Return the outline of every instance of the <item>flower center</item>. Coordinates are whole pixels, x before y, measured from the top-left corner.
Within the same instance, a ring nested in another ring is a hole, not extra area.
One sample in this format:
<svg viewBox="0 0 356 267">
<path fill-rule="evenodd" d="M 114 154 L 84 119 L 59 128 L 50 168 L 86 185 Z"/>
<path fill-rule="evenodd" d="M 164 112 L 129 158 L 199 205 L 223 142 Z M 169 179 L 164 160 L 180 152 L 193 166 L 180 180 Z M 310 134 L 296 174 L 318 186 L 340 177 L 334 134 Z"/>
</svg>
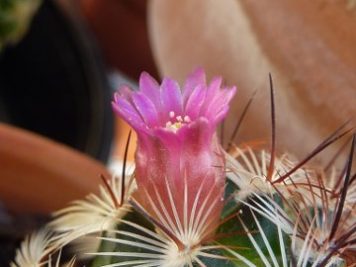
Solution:
<svg viewBox="0 0 356 267">
<path fill-rule="evenodd" d="M 165 128 L 175 133 L 183 126 L 191 122 L 191 121 L 190 117 L 186 115 L 187 116 L 182 117 L 181 115 L 175 116 L 175 112 L 174 111 L 170 111 L 169 114 L 170 120 L 167 122 L 166 123 Z"/>
</svg>

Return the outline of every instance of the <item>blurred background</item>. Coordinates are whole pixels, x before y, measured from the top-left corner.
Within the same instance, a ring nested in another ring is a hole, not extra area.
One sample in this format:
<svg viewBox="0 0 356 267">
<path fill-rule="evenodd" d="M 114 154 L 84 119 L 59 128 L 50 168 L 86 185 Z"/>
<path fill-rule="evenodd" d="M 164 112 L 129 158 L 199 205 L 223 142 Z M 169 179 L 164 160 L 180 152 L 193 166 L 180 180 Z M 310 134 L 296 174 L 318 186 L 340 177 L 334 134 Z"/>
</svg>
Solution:
<svg viewBox="0 0 356 267">
<path fill-rule="evenodd" d="M 122 156 L 129 128 L 113 115 L 110 104 L 114 90 L 125 82 L 135 88 L 140 72 L 146 71 L 156 78 L 169 76 L 183 82 L 187 74 L 199 66 L 206 70 L 209 78 L 218 75 L 223 76 L 226 84 L 239 87 L 224 127 L 225 141 L 231 136 L 237 118 L 255 90 L 256 95 L 243 125 L 234 141 L 240 143 L 260 139 L 268 145 L 270 134 L 268 83 L 268 72 L 273 75 L 276 93 L 277 129 L 277 148 L 279 153 L 287 152 L 302 158 L 343 123 L 349 120 L 349 127 L 355 127 L 356 109 L 356 0 L 275 0 L 251 1 L 229 0 L 220 1 L 200 0 L 0 0 L 0 244 L 2 257 L 11 259 L 12 250 L 25 233 L 44 222 L 48 213 L 64 206 L 67 202 L 97 190 L 100 173 L 109 176 L 113 170 L 120 169 Z M 339 143 L 332 146 L 315 160 L 320 164 L 328 162 L 343 144 Z M 128 157 L 131 161 L 134 151 L 134 140 Z M 341 150 L 340 163 L 344 159 Z"/>
</svg>

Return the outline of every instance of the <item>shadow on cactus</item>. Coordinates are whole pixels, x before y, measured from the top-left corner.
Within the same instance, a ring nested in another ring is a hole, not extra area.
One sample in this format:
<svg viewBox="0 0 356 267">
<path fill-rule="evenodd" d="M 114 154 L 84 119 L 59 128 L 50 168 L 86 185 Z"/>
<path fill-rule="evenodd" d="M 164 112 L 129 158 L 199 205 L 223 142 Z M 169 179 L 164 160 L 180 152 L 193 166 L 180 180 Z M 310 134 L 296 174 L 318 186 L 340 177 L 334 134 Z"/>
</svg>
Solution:
<svg viewBox="0 0 356 267">
<path fill-rule="evenodd" d="M 99 195 L 90 194 L 86 199 L 74 202 L 69 207 L 55 213 L 53 222 L 49 223 L 46 230 L 25 240 L 11 266 L 51 266 L 60 264 L 58 252 L 69 247 L 69 253 L 76 258 L 70 258 L 69 266 L 80 265 L 84 257 L 90 266 L 277 266 L 354 266 L 356 262 L 356 223 L 355 218 L 356 176 L 352 171 L 355 135 L 352 139 L 350 153 L 344 168 L 340 171 L 332 166 L 337 154 L 325 168 L 309 165 L 309 161 L 327 147 L 341 138 L 350 134 L 347 123 L 335 131 L 302 160 L 297 160 L 290 154 L 278 155 L 276 147 L 276 121 L 273 84 L 270 76 L 271 127 L 272 139 L 270 148 L 233 143 L 253 100 L 252 96 L 238 120 L 227 147 L 223 147 L 217 134 L 217 128 L 227 115 L 230 102 L 237 88 L 223 86 L 221 77 L 216 77 L 208 84 L 203 69 L 198 69 L 187 78 L 182 88 L 173 80 L 166 77 L 160 85 L 148 73 L 143 73 L 140 78 L 138 92 L 124 85 L 116 94 L 112 105 L 117 114 L 129 123 L 138 136 L 135 158 L 135 172 L 131 175 L 127 175 L 125 162 L 121 176 L 114 176 L 108 182 L 104 176 Z M 126 158 L 130 140 L 129 136 L 124 154 Z"/>
</svg>

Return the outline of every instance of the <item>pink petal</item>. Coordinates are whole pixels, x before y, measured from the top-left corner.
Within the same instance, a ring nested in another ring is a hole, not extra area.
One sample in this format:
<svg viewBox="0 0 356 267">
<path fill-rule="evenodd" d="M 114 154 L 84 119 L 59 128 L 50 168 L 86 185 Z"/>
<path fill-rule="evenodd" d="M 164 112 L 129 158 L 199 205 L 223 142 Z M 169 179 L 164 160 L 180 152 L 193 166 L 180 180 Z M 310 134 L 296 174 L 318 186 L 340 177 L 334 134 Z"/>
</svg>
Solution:
<svg viewBox="0 0 356 267">
<path fill-rule="evenodd" d="M 224 106 L 223 108 L 218 111 L 214 114 L 210 115 L 214 117 L 213 119 L 215 123 L 216 124 L 222 121 L 226 116 L 229 110 L 229 107 L 228 106 Z"/>
<path fill-rule="evenodd" d="M 145 95 L 140 92 L 138 92 L 132 94 L 132 101 L 135 107 L 140 114 L 147 126 L 151 128 L 151 127 L 158 126 L 159 122 L 158 120 L 158 116 L 156 108 L 152 101 Z"/>
<path fill-rule="evenodd" d="M 193 149 L 204 150 L 210 147 L 211 139 L 215 131 L 215 128 L 211 127 L 210 122 L 205 118 L 201 117 L 196 120 L 183 127 L 177 131 L 177 135 L 178 135 L 185 148 Z M 195 156 L 198 154 L 194 152 Z"/>
<path fill-rule="evenodd" d="M 139 87 L 141 92 L 148 97 L 149 97 L 156 107 L 158 109 L 160 106 L 160 92 L 159 85 L 155 79 L 147 73 L 146 72 L 142 72 L 140 76 L 139 83 Z"/>
<path fill-rule="evenodd" d="M 116 102 L 117 98 L 121 97 L 122 98 L 130 99 L 131 97 L 132 91 L 133 91 L 129 86 L 125 85 L 124 85 L 120 87 L 117 91 L 114 96 L 115 96 L 115 100 Z"/>
<path fill-rule="evenodd" d="M 206 92 L 206 87 L 203 85 L 198 85 L 192 92 L 188 99 L 187 99 L 185 107 L 185 115 L 189 116 L 191 120 L 195 120 L 200 114 L 200 111 L 203 104 L 204 104 Z"/>
<path fill-rule="evenodd" d="M 193 90 L 199 85 L 206 85 L 206 76 L 204 71 L 202 68 L 198 68 L 191 74 L 190 74 L 186 80 L 183 90 L 183 97 L 184 103 L 185 105 L 187 101 Z"/>
<path fill-rule="evenodd" d="M 166 168 L 166 170 L 157 170 L 168 177 L 172 177 L 176 176 L 180 169 L 182 149 L 185 146 L 181 142 L 176 133 L 175 133 L 163 128 L 158 128 L 154 130 L 154 136 L 157 137 L 162 145 L 163 146 L 159 145 L 160 149 L 161 150 L 156 152 L 159 153 L 161 159 L 163 156 L 165 159 L 159 168 Z M 153 156 L 157 157 L 157 154 Z"/>
<path fill-rule="evenodd" d="M 136 130 L 138 131 L 140 130 L 144 130 L 146 127 L 142 119 L 142 118 L 135 108 L 125 99 L 121 98 L 116 98 L 116 102 L 112 102 L 112 104 L 114 111 L 118 113 L 122 118 Z"/>
<path fill-rule="evenodd" d="M 206 101 L 210 101 L 212 100 L 217 96 L 221 86 L 222 82 L 222 78 L 220 77 L 215 77 L 211 82 L 208 87 L 206 99 L 208 100 Z"/>
<path fill-rule="evenodd" d="M 161 104 L 162 104 L 161 108 L 163 115 L 164 120 L 168 120 L 170 111 L 174 111 L 176 115 L 181 115 L 182 113 L 182 97 L 181 92 L 179 86 L 177 82 L 171 79 L 167 78 L 165 78 L 162 83 L 161 88 Z"/>
<path fill-rule="evenodd" d="M 208 110 L 209 106 L 214 102 L 214 100 L 219 94 L 220 87 L 222 82 L 222 78 L 221 77 L 217 77 L 212 80 L 207 89 L 206 97 L 205 98 L 205 102 L 203 106 L 202 107 L 202 114 L 205 114 Z"/>
<path fill-rule="evenodd" d="M 212 120 L 215 124 L 219 122 L 225 117 L 227 112 L 229 108 L 229 103 L 231 99 L 234 95 L 236 91 L 236 87 L 231 87 L 233 88 L 227 88 L 219 89 L 215 94 L 213 98 L 208 101 L 208 99 L 206 102 L 202 110 L 204 111 L 200 114 Z M 225 116 L 222 116 L 221 111 L 221 110 L 225 110 Z M 219 120 L 217 116 L 217 115 L 219 112 Z"/>
</svg>

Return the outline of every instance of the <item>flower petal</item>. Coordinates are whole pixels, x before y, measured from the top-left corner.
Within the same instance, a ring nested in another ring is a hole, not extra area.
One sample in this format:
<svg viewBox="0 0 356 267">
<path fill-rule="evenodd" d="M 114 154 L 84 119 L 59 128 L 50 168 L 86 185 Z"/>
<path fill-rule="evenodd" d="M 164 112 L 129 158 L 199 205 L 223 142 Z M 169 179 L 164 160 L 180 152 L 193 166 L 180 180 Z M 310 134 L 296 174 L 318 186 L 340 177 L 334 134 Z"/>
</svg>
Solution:
<svg viewBox="0 0 356 267">
<path fill-rule="evenodd" d="M 236 91 L 236 87 L 231 87 L 233 88 L 225 88 L 220 90 L 216 95 L 210 102 L 207 106 L 204 107 L 204 115 L 208 118 L 209 118 L 216 123 L 220 122 L 226 115 L 228 111 L 229 107 L 228 104 L 234 95 Z"/>
<path fill-rule="evenodd" d="M 158 126 L 159 122 L 158 120 L 158 116 L 156 108 L 152 101 L 145 95 L 142 93 L 138 92 L 132 94 L 132 101 L 137 110 L 140 114 L 147 126 L 151 128 L 152 127 Z"/>
<path fill-rule="evenodd" d="M 146 72 L 142 72 L 140 76 L 139 83 L 139 87 L 141 92 L 148 97 L 149 97 L 156 107 L 158 110 L 160 106 L 160 92 L 159 85 L 155 79 Z"/>
<path fill-rule="evenodd" d="M 196 120 L 184 126 L 178 130 L 177 134 L 184 145 L 184 147 L 195 151 L 198 147 L 200 150 L 204 150 L 210 147 L 211 139 L 216 129 L 210 126 L 210 122 L 205 118 L 201 117 Z M 194 155 L 198 155 L 195 152 Z"/>
<path fill-rule="evenodd" d="M 208 102 L 212 101 L 213 99 L 219 95 L 219 91 L 222 83 L 222 78 L 220 77 L 215 77 L 211 82 L 208 87 L 207 91 L 207 95 L 206 98 Z"/>
<path fill-rule="evenodd" d="M 206 92 L 206 86 L 204 85 L 198 85 L 192 92 L 190 96 L 188 98 L 186 102 L 185 109 L 185 115 L 189 116 L 191 120 L 195 120 L 200 114 L 200 111 L 203 104 L 204 104 Z"/>
<path fill-rule="evenodd" d="M 177 82 L 171 79 L 167 78 L 165 78 L 162 83 L 161 88 L 161 102 L 162 106 L 161 106 L 163 114 L 163 118 L 168 121 L 169 116 L 169 112 L 172 111 L 176 113 L 174 114 L 181 115 L 182 113 L 182 95 L 180 89 L 180 88 Z"/>
<path fill-rule="evenodd" d="M 202 68 L 198 68 L 191 74 L 190 74 L 186 80 L 183 90 L 183 99 L 185 106 L 190 96 L 191 95 L 193 90 L 199 85 L 206 85 L 206 76 L 204 71 Z"/>
<path fill-rule="evenodd" d="M 138 113 L 137 111 L 126 99 L 122 98 L 118 98 L 117 97 L 116 102 L 112 102 L 113 109 L 129 124 L 136 130 L 138 131 L 143 130 L 145 130 L 146 127 L 142 118 Z"/>
</svg>

